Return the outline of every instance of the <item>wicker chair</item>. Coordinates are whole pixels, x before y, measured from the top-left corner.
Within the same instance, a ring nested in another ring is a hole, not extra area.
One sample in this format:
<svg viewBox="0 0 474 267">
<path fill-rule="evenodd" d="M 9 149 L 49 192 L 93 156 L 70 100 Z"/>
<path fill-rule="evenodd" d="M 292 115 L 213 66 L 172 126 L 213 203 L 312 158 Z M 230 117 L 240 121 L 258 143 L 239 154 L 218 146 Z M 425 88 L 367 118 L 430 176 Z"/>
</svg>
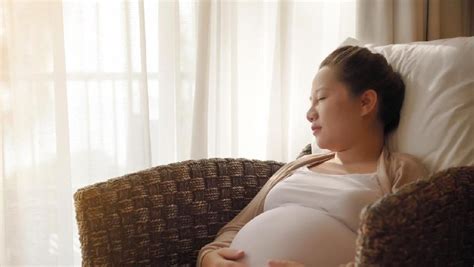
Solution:
<svg viewBox="0 0 474 267">
<path fill-rule="evenodd" d="M 82 253 L 82 266 L 194 266 L 200 248 L 214 239 L 217 231 L 235 216 L 256 194 L 265 183 L 283 164 L 278 162 L 241 159 L 205 159 L 186 161 L 152 168 L 82 188 L 76 192 L 74 196 Z M 474 222 L 474 167 L 451 168 L 433 176 L 429 183 L 425 181 L 410 184 L 395 194 L 388 195 L 364 209 L 357 239 L 356 266 L 471 266 L 474 262 L 473 252 Z M 309 152 L 307 146 L 300 156 Z"/>
</svg>

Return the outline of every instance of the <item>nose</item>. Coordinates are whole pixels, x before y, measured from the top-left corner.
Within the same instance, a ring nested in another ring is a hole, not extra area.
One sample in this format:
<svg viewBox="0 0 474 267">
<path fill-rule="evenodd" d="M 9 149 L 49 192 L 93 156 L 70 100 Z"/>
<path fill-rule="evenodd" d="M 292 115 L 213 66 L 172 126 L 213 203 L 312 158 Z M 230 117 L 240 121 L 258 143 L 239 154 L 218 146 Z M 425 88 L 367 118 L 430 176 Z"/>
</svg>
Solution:
<svg viewBox="0 0 474 267">
<path fill-rule="evenodd" d="M 318 118 L 318 114 L 315 108 L 314 107 L 310 107 L 308 111 L 307 112 L 306 117 L 307 115 L 307 120 L 310 122 L 312 122 Z"/>
</svg>

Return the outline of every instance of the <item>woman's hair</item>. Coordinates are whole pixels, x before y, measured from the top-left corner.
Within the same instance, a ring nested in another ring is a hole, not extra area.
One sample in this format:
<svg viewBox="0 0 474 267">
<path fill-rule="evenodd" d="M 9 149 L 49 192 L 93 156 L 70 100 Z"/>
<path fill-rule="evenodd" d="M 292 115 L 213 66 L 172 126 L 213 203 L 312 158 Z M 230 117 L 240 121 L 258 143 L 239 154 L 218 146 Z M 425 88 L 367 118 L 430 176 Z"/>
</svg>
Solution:
<svg viewBox="0 0 474 267">
<path fill-rule="evenodd" d="M 337 79 L 346 84 L 353 96 L 358 96 L 368 89 L 372 89 L 376 91 L 378 98 L 378 108 L 377 112 L 379 120 L 383 123 L 385 135 L 396 129 L 399 123 L 400 116 L 400 112 L 403 102 L 405 90 L 405 86 L 400 74 L 394 71 L 383 55 L 379 54 L 373 53 L 366 48 L 354 46 L 343 46 L 334 51 L 322 61 L 319 68 L 326 66 L 333 68 L 336 71 Z"/>
</svg>

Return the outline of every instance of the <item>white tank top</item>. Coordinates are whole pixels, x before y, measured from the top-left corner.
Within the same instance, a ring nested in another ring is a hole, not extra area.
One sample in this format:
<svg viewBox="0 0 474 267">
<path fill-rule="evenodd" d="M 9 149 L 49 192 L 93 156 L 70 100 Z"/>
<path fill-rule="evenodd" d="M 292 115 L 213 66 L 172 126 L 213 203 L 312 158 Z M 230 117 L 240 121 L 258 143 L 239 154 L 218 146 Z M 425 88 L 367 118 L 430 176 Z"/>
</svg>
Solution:
<svg viewBox="0 0 474 267">
<path fill-rule="evenodd" d="M 230 247 L 245 250 L 245 256 L 241 261 L 252 267 L 266 266 L 267 259 L 279 259 L 292 260 L 303 263 L 308 267 L 316 266 L 336 266 L 353 260 L 355 255 L 355 244 L 356 234 L 359 222 L 359 215 L 363 207 L 382 197 L 382 193 L 375 173 L 369 174 L 355 174 L 341 175 L 317 173 L 304 166 L 295 171 L 292 175 L 279 182 L 270 190 L 265 199 L 264 206 L 264 211 L 249 222 L 237 233 Z"/>
</svg>

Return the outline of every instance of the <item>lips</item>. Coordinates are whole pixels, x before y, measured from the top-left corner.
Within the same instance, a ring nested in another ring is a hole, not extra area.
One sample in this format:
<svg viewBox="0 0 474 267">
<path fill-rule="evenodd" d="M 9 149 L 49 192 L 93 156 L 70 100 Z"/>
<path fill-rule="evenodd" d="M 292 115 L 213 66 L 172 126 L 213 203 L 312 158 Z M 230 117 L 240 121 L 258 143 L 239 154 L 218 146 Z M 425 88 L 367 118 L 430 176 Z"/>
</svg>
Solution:
<svg viewBox="0 0 474 267">
<path fill-rule="evenodd" d="M 322 127 L 317 125 L 312 125 L 311 128 L 313 132 L 317 132 L 321 130 Z"/>
</svg>

